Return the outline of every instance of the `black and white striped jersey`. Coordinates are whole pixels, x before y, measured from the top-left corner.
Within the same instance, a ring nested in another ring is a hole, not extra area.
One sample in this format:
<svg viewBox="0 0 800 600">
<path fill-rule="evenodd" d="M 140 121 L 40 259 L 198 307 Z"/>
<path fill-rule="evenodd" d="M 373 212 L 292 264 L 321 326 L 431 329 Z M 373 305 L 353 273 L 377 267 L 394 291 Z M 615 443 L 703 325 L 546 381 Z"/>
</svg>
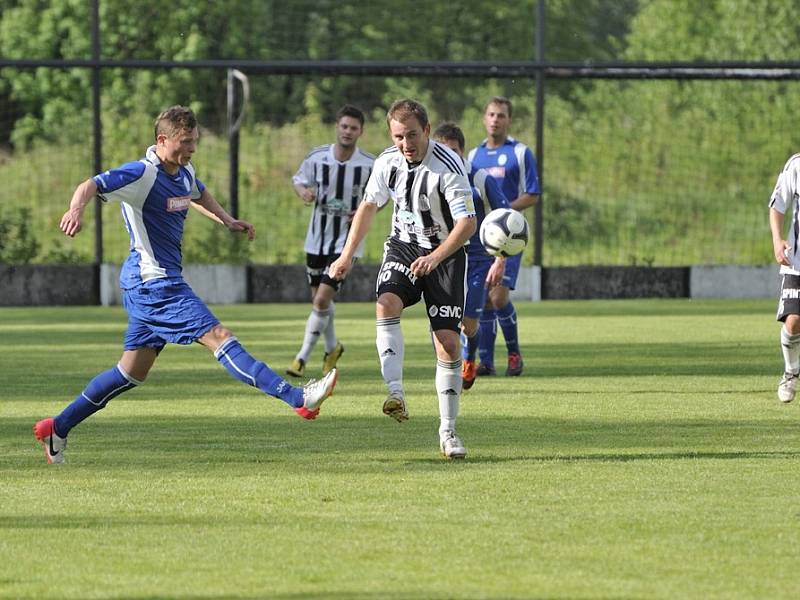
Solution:
<svg viewBox="0 0 800 600">
<path fill-rule="evenodd" d="M 307 155 L 292 180 L 294 184 L 299 184 L 316 190 L 316 199 L 307 232 L 304 247 L 305 253 L 317 255 L 327 255 L 341 253 L 347 237 L 354 212 L 361 200 L 375 160 L 374 156 L 357 148 L 351 158 L 344 162 L 337 161 L 334 155 L 334 144 L 326 144 L 316 148 Z M 355 256 L 360 256 L 363 250 L 360 246 Z"/>
<path fill-rule="evenodd" d="M 791 263 L 791 267 L 781 265 L 780 272 L 784 274 L 800 275 L 800 250 L 797 245 L 800 241 L 800 206 L 797 205 L 800 198 L 800 154 L 794 154 L 786 163 L 778 178 L 774 189 L 770 197 L 769 206 L 783 215 L 791 210 L 791 217 L 783 223 L 788 230 L 785 234 L 785 238 L 790 246 L 787 252 L 787 256 Z"/>
<path fill-rule="evenodd" d="M 394 202 L 391 237 L 428 249 L 433 249 L 446 239 L 458 219 L 475 217 L 471 188 L 462 159 L 447 146 L 430 139 L 425 158 L 418 164 L 409 164 L 399 150 L 394 146 L 387 149 L 376 159 L 373 171 L 365 191 L 364 201 L 383 207 L 391 198 Z"/>
</svg>

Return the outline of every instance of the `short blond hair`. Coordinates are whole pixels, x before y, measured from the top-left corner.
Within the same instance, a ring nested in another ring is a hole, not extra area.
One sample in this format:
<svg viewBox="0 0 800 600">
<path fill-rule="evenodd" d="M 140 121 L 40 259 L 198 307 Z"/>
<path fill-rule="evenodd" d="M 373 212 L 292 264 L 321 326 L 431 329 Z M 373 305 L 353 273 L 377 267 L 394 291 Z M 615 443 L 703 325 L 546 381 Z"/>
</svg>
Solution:
<svg viewBox="0 0 800 600">
<path fill-rule="evenodd" d="M 194 130 L 197 126 L 197 120 L 192 110 L 187 107 L 176 105 L 163 111 L 157 118 L 154 125 L 154 136 L 156 140 L 159 134 L 163 134 L 169 137 L 173 136 L 185 130 Z"/>
</svg>

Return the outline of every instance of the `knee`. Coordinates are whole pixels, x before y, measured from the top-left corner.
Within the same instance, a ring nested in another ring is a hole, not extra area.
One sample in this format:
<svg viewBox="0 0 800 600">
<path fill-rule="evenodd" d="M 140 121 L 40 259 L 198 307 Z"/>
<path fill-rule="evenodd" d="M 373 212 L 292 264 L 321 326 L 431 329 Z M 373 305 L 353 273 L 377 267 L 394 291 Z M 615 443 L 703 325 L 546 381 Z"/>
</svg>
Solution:
<svg viewBox="0 0 800 600">
<path fill-rule="evenodd" d="M 458 339 L 453 339 L 447 340 L 442 344 L 442 349 L 445 354 L 452 360 L 457 359 L 460 355 L 460 345 Z"/>
<path fill-rule="evenodd" d="M 330 299 L 329 299 L 318 295 L 314 297 L 312 304 L 313 309 L 319 312 L 325 311 L 329 309 L 331 305 Z"/>
<path fill-rule="evenodd" d="M 787 332 L 791 335 L 797 335 L 800 331 L 800 315 L 793 314 L 788 316 L 785 320 L 784 324 Z"/>
<path fill-rule="evenodd" d="M 393 294 L 383 294 L 377 299 L 376 306 L 376 317 L 380 319 L 385 318 L 398 317 L 402 313 L 403 307 L 402 300 L 397 296 Z"/>
<path fill-rule="evenodd" d="M 210 338 L 213 342 L 213 346 L 216 348 L 230 338 L 233 337 L 233 333 L 228 329 L 220 324 L 214 327 L 206 334 L 205 334 L 204 338 Z"/>
<path fill-rule="evenodd" d="M 457 332 L 448 330 L 439 330 L 434 332 L 434 336 L 437 355 L 438 359 L 454 361 L 460 357 L 460 339 Z"/>
</svg>

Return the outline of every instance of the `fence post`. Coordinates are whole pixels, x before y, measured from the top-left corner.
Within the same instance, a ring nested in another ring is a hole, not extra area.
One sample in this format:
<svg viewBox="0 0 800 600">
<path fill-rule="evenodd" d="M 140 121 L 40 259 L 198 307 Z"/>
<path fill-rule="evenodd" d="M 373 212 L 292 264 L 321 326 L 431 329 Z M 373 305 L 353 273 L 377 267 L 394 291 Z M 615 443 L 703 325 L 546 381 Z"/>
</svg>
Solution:
<svg viewBox="0 0 800 600">
<path fill-rule="evenodd" d="M 97 63 L 100 59 L 100 43 L 99 0 L 92 0 L 91 7 L 91 28 L 92 58 L 95 63 L 92 69 L 92 101 L 93 123 L 93 175 L 102 172 L 102 133 L 101 110 L 101 67 Z M 95 197 L 95 262 L 98 267 L 103 261 L 103 235 L 102 202 L 99 197 Z"/>
<path fill-rule="evenodd" d="M 238 188 L 239 158 L 239 133 L 249 99 L 249 81 L 246 75 L 237 69 L 230 68 L 227 73 L 227 112 L 229 143 L 229 160 L 230 182 L 229 186 L 230 204 L 230 214 L 235 218 L 239 217 Z M 242 102 L 238 117 L 236 113 L 236 99 L 235 80 L 239 80 L 242 86 Z"/>
<path fill-rule="evenodd" d="M 234 78 L 234 69 L 228 69 L 227 74 L 227 115 L 229 142 L 229 202 L 230 214 L 237 220 L 239 215 L 238 204 L 238 183 L 239 161 L 239 134 L 238 129 L 234 127 L 235 120 L 235 104 L 236 92 Z"/>
<path fill-rule="evenodd" d="M 545 76 L 544 71 L 545 49 L 545 0 L 538 0 L 536 26 L 536 57 L 538 65 L 535 81 L 536 89 L 536 156 L 539 180 L 541 192 L 538 201 L 534 206 L 534 265 L 542 267 L 543 234 L 543 213 L 542 208 L 544 193 L 543 195 L 544 132 Z"/>
</svg>

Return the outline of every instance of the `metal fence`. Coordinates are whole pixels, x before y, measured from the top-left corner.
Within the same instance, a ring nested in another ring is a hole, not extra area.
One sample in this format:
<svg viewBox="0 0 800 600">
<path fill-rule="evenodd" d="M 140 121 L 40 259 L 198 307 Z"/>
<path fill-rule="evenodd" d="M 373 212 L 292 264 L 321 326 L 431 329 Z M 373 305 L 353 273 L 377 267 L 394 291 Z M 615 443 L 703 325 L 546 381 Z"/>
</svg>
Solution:
<svg viewBox="0 0 800 600">
<path fill-rule="evenodd" d="M 333 140 L 333 125 L 310 117 L 287 122 L 242 110 L 241 81 L 260 91 L 292 86 L 291 82 L 348 77 L 364 88 L 391 77 L 396 90 L 422 90 L 431 81 L 445 82 L 447 91 L 466 99 L 456 113 L 434 113 L 434 119 L 458 118 L 472 146 L 484 137 L 479 115 L 486 97 L 475 97 L 476 82 L 492 81 L 516 102 L 512 134 L 530 145 L 537 157 L 544 193 L 530 219 L 534 225 L 534 242 L 526 252 L 525 262 L 544 266 L 611 265 L 763 264 L 770 260 L 765 204 L 777 171 L 792 152 L 798 136 L 788 129 L 792 113 L 784 106 L 764 106 L 764 99 L 793 97 L 800 78 L 800 63 L 717 62 L 713 63 L 581 62 L 549 61 L 545 55 L 545 2 L 539 1 L 529 23 L 537 54 L 533 60 L 437 61 L 260 60 L 232 59 L 195 60 L 107 59 L 101 57 L 99 2 L 92 5 L 91 59 L 0 59 L 0 82 L 16 78 L 54 71 L 87 83 L 84 92 L 91 95 L 91 110 L 68 115 L 69 141 L 48 138 L 0 154 L 1 198 L 4 207 L 26 209 L 31 227 L 40 237 L 39 262 L 74 260 L 117 262 L 124 257 L 128 240 L 116 211 L 96 204 L 87 228 L 94 233 L 69 244 L 58 237 L 57 224 L 75 185 L 87 176 L 140 156 L 151 137 L 151 114 L 123 115 L 102 103 L 108 73 L 138 73 L 153 81 L 164 75 L 177 80 L 199 78 L 221 89 L 227 102 L 227 118 L 214 113 L 214 119 L 228 126 L 205 131 L 196 163 L 201 178 L 230 210 L 255 223 L 260 236 L 250 248 L 230 248 L 225 237 L 207 223 L 190 226 L 185 251 L 190 260 L 247 260 L 258 263 L 302 262 L 302 241 L 308 216 L 291 192 L 290 177 L 309 148 Z M 361 146 L 376 154 L 390 143 L 380 110 L 372 111 Z M 377 223 L 368 239 L 367 261 L 379 259 L 385 222 Z M 117 95 L 140 96 L 141 78 L 114 77 Z M 158 98 L 156 104 L 171 105 L 173 98 Z M 0 115 L 0 127 L 11 127 Z M 205 107 L 207 117 L 216 107 Z"/>
</svg>

